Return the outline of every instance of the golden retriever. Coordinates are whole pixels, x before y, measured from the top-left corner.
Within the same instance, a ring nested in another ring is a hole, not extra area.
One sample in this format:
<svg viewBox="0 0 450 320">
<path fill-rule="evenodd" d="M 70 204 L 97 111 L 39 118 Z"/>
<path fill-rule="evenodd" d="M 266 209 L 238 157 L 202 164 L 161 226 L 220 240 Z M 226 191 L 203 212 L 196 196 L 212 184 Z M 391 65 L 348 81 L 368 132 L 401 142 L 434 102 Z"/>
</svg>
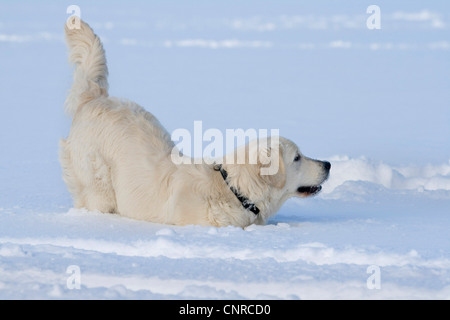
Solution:
<svg viewBox="0 0 450 320">
<path fill-rule="evenodd" d="M 316 194 L 329 174 L 331 163 L 311 159 L 302 155 L 294 143 L 282 137 L 266 138 L 266 148 L 258 148 L 252 143 L 236 149 L 237 154 L 241 151 L 246 155 L 244 163 L 222 160 L 215 164 L 176 164 L 171 158 L 176 147 L 169 134 L 152 114 L 133 102 L 108 96 L 107 66 L 104 49 L 99 38 L 85 22 L 81 21 L 78 29 L 65 27 L 66 41 L 70 51 L 69 60 L 75 66 L 73 84 L 66 101 L 64 110 L 74 118 L 68 138 L 60 142 L 60 160 L 63 171 L 63 178 L 73 198 L 75 207 L 107 213 L 115 213 L 126 217 L 160 223 L 180 225 L 193 224 L 215 226 L 231 225 L 245 227 L 253 223 L 264 224 L 268 218 L 274 215 L 288 198 L 295 196 L 304 197 Z M 262 161 L 263 157 L 278 160 L 278 170 L 273 174 L 262 174 L 261 170 L 267 167 L 267 161 Z"/>
</svg>

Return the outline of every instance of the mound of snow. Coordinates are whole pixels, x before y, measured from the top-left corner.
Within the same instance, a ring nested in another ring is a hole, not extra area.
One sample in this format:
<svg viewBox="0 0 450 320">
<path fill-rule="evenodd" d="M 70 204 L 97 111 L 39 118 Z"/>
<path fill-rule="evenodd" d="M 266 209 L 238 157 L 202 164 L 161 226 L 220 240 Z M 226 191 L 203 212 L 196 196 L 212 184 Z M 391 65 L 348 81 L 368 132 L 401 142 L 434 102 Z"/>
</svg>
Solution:
<svg viewBox="0 0 450 320">
<path fill-rule="evenodd" d="M 351 182 L 364 182 L 379 185 L 387 189 L 400 190 L 430 191 L 443 190 L 450 191 L 450 162 L 438 165 L 414 166 L 395 167 L 381 162 L 376 162 L 364 157 L 356 158 L 350 158 L 347 156 L 335 156 L 328 159 L 332 164 L 332 169 L 329 180 L 324 184 L 322 192 L 324 196 L 330 195 L 343 185 L 347 185 Z"/>
</svg>

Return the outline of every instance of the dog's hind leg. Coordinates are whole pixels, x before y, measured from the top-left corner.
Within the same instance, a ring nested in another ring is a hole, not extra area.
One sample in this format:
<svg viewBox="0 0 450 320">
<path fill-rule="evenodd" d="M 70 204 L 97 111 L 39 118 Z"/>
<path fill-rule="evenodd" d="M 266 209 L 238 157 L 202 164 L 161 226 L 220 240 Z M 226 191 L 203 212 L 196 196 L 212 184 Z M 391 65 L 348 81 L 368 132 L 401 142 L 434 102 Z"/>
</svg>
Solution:
<svg viewBox="0 0 450 320">
<path fill-rule="evenodd" d="M 99 153 L 93 153 L 88 156 L 89 166 L 89 171 L 92 170 L 86 177 L 88 180 L 83 191 L 84 198 L 86 203 L 86 207 L 90 210 L 97 210 L 104 213 L 117 213 L 116 199 L 111 176 L 111 168 Z"/>
<path fill-rule="evenodd" d="M 76 159 L 79 165 L 75 167 L 73 163 L 74 160 L 67 145 L 67 140 L 60 140 L 60 160 L 63 171 L 63 178 L 73 198 L 75 208 L 85 208 L 92 211 L 96 210 L 105 213 L 117 213 L 115 193 L 112 186 L 111 173 L 111 169 L 104 160 L 98 153 L 93 153 L 83 159 Z"/>
<path fill-rule="evenodd" d="M 68 144 L 67 140 L 61 139 L 60 144 L 59 156 L 63 175 L 63 179 L 67 186 L 69 191 L 73 198 L 75 208 L 81 208 L 86 207 L 85 200 L 83 194 L 83 186 L 81 182 L 76 173 L 76 171 L 73 165 L 70 150 L 67 145 Z"/>
</svg>

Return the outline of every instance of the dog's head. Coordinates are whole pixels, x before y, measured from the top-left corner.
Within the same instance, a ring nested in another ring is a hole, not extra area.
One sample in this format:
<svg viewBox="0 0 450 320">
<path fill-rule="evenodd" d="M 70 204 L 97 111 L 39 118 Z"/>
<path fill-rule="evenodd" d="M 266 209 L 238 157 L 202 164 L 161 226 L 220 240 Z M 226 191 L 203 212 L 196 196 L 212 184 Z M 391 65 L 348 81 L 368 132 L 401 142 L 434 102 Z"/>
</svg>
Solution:
<svg viewBox="0 0 450 320">
<path fill-rule="evenodd" d="M 275 213 L 289 197 L 308 197 L 316 194 L 322 189 L 321 184 L 328 178 L 331 166 L 330 162 L 311 159 L 303 155 L 295 144 L 286 138 L 278 137 L 271 137 L 250 142 L 244 147 L 236 149 L 232 157 L 225 158 L 224 166 L 228 172 L 230 184 L 253 202 L 263 206 L 267 214 L 267 218 Z"/>
<path fill-rule="evenodd" d="M 331 167 L 330 162 L 312 159 L 303 155 L 294 143 L 284 138 L 280 138 L 280 142 L 279 147 L 282 154 L 282 158 L 285 166 L 286 178 L 286 184 L 284 190 L 287 197 L 295 196 L 300 197 L 305 197 L 317 194 L 322 188 L 322 183 L 328 178 Z"/>
</svg>

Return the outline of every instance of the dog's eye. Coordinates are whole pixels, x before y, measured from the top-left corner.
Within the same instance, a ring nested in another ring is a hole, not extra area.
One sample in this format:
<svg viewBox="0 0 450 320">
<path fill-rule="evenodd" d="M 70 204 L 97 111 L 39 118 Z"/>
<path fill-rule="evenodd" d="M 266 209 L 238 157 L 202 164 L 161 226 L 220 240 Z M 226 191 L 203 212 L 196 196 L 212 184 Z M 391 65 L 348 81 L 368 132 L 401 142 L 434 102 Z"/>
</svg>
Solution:
<svg viewBox="0 0 450 320">
<path fill-rule="evenodd" d="M 297 154 L 294 159 L 294 162 L 296 162 L 300 161 L 301 157 L 299 154 Z"/>
</svg>

